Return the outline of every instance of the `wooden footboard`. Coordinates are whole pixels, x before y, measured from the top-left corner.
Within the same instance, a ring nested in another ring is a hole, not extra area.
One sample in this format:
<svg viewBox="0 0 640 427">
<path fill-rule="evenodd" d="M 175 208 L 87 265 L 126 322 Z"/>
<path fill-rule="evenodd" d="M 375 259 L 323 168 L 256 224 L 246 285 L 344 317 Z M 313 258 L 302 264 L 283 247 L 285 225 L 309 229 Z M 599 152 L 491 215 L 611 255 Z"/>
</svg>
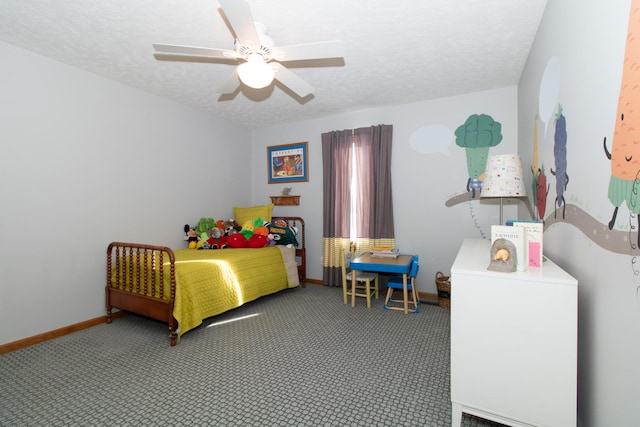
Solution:
<svg viewBox="0 0 640 427">
<path fill-rule="evenodd" d="M 173 251 L 167 247 L 133 243 L 112 242 L 107 248 L 107 269 L 106 300 L 107 324 L 112 322 L 112 309 L 116 308 L 150 317 L 167 323 L 172 347 L 177 343 L 177 323 L 173 316 L 176 283 L 175 278 L 175 257 Z"/>
</svg>

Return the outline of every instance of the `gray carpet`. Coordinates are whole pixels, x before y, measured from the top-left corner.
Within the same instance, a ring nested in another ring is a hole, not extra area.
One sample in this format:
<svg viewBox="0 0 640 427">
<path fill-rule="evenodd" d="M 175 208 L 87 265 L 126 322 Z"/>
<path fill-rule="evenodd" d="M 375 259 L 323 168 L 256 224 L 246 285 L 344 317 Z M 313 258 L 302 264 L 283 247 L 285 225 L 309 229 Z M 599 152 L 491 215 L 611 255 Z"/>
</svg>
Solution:
<svg viewBox="0 0 640 427">
<path fill-rule="evenodd" d="M 0 426 L 403 426 L 451 426 L 449 380 L 449 312 L 437 306 L 422 304 L 419 313 L 406 315 L 401 312 L 384 310 L 382 295 L 368 310 L 363 299 L 358 299 L 355 309 L 343 304 L 341 290 L 311 284 L 305 289 L 292 289 L 267 297 L 206 321 L 202 326 L 184 335 L 176 347 L 169 347 L 167 327 L 159 322 L 133 315 L 18 351 L 0 356 Z M 464 415 L 464 426 L 496 426 L 491 422 Z"/>
</svg>

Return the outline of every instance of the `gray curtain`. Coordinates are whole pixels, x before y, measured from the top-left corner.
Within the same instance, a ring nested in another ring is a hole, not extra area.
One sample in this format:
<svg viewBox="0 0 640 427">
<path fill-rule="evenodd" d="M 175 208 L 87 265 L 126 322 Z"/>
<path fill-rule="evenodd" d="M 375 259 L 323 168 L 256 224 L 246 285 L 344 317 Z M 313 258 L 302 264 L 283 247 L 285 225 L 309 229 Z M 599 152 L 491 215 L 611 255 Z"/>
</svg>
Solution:
<svg viewBox="0 0 640 427">
<path fill-rule="evenodd" d="M 358 188 L 362 190 L 358 194 L 357 213 L 359 237 L 374 239 L 389 239 L 394 238 L 394 224 L 391 181 L 392 125 L 380 125 L 354 129 L 354 138 L 358 176 Z"/>
<path fill-rule="evenodd" d="M 340 250 L 350 250 L 350 231 L 351 209 L 352 143 L 355 144 L 358 192 L 356 200 L 356 215 L 359 238 L 369 239 L 373 242 L 383 239 L 394 239 L 394 227 L 391 182 L 391 161 L 392 125 L 379 125 L 352 130 L 334 131 L 322 134 L 323 171 L 323 284 L 331 286 L 341 286 Z"/>
<path fill-rule="evenodd" d="M 323 236 L 348 238 L 350 230 L 350 211 L 352 156 L 352 130 L 345 130 L 341 131 L 334 131 L 322 134 L 323 174 Z"/>
<path fill-rule="evenodd" d="M 323 284 L 331 286 L 341 286 L 342 282 L 340 266 L 340 250 L 349 241 L 350 227 L 350 213 L 352 148 L 353 134 L 352 130 L 345 130 L 322 133 L 323 173 Z"/>
</svg>

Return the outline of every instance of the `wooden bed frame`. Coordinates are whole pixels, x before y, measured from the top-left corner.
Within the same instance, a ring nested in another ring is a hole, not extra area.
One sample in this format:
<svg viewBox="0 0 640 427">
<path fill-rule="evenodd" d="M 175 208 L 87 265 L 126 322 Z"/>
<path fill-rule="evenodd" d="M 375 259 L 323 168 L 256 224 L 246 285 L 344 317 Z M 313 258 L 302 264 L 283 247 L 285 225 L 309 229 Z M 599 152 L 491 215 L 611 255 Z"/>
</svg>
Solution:
<svg viewBox="0 0 640 427">
<path fill-rule="evenodd" d="M 113 242 L 108 245 L 107 255 L 106 309 L 107 315 L 107 324 L 112 322 L 112 310 L 116 308 L 148 317 L 164 322 L 168 324 L 171 346 L 176 346 L 178 334 L 178 323 L 173 316 L 176 283 L 175 276 L 175 254 L 169 247 L 135 243 Z M 298 230 L 297 239 L 299 244 L 295 251 L 299 278 L 301 286 L 305 288 L 306 274 L 306 257 L 305 224 L 301 217 L 275 216 L 287 220 L 290 226 L 295 226 Z M 148 295 L 163 295 L 167 293 L 164 283 L 168 275 L 170 286 L 167 298 L 154 297 Z M 157 265 L 156 274 L 150 274 L 149 263 Z M 112 279 L 121 284 L 122 288 L 112 287 Z M 163 266 L 166 262 L 170 263 L 168 269 Z M 115 266 L 125 266 L 122 268 L 112 268 Z"/>
</svg>

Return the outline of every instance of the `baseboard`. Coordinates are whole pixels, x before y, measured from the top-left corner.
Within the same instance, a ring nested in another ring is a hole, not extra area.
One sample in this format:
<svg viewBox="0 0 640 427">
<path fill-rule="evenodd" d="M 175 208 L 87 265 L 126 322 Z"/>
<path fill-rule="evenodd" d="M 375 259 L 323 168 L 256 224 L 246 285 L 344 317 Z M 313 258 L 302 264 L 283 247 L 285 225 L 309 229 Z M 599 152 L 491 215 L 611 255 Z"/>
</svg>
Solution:
<svg viewBox="0 0 640 427">
<path fill-rule="evenodd" d="M 0 355 L 15 351 L 43 342 L 82 330 L 101 324 L 106 322 L 106 316 L 101 316 L 96 318 L 87 320 L 82 322 L 26 338 L 16 341 L 1 345 L 0 346 Z M 125 316 L 127 312 L 120 311 L 112 313 L 112 318 L 115 319 Z"/>
<path fill-rule="evenodd" d="M 430 304 L 438 305 L 438 295 L 433 293 L 418 292 L 418 298 L 423 302 Z"/>
</svg>

